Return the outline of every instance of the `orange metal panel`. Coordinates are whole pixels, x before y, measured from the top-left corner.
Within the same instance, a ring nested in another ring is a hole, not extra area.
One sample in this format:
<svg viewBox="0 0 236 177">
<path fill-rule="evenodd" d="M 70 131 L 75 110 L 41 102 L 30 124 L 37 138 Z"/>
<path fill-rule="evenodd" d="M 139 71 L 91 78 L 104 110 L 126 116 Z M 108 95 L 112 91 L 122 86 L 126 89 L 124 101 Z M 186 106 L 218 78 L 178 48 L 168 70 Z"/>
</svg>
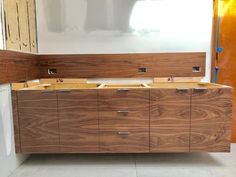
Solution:
<svg viewBox="0 0 236 177">
<path fill-rule="evenodd" d="M 218 12 L 217 8 L 220 2 L 221 8 L 220 12 L 221 18 L 219 40 L 219 45 L 223 48 L 223 52 L 219 55 L 218 65 L 219 69 L 218 79 L 218 83 L 232 86 L 232 87 L 236 88 L 236 34 L 236 0 L 226 0 L 222 1 L 220 0 L 216 0 L 214 1 L 215 5 L 214 24 L 214 28 L 216 25 Z M 232 141 L 236 143 L 236 91 L 234 91 L 234 96 L 233 117 L 233 122 Z M 213 62 L 212 69 L 217 65 L 217 63 L 215 59 L 215 54 L 216 50 L 215 49 L 213 50 L 212 59 Z M 216 42 L 215 37 L 215 27 L 213 30 L 213 41 L 214 47 Z M 212 73 L 215 71 L 213 69 Z"/>
</svg>

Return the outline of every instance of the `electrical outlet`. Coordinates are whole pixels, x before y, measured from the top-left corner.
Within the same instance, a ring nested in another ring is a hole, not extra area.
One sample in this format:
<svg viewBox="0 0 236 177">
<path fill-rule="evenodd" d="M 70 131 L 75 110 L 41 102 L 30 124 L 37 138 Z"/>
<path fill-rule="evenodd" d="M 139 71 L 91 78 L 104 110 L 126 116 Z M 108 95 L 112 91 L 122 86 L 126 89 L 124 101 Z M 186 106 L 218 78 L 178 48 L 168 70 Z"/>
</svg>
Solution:
<svg viewBox="0 0 236 177">
<path fill-rule="evenodd" d="M 48 70 L 48 74 L 51 75 L 53 75 L 57 74 L 57 69 L 53 68 L 49 68 Z"/>
<path fill-rule="evenodd" d="M 141 73 L 146 73 L 147 72 L 147 68 L 138 68 L 138 72 Z"/>
<path fill-rule="evenodd" d="M 195 66 L 192 68 L 192 72 L 196 73 L 197 72 L 201 72 L 201 67 L 199 66 Z"/>
</svg>

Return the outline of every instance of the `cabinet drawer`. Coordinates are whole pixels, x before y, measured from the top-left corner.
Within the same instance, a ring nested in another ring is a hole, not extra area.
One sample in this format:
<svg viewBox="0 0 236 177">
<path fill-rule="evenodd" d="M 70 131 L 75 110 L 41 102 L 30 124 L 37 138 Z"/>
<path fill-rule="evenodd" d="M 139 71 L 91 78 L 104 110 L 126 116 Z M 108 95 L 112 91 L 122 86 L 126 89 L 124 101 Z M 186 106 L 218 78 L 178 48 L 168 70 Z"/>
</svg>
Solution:
<svg viewBox="0 0 236 177">
<path fill-rule="evenodd" d="M 128 127 L 130 128 L 115 128 L 117 129 L 111 128 L 106 128 L 100 129 L 100 150 L 101 152 L 120 153 L 132 153 L 145 152 L 149 152 L 149 129 L 144 127 L 132 127 L 134 128 Z"/>
<path fill-rule="evenodd" d="M 131 111 L 121 110 L 119 111 L 100 111 L 99 114 L 99 119 L 100 127 L 132 127 L 143 126 L 148 127 L 149 125 L 149 111 Z"/>
<path fill-rule="evenodd" d="M 116 110 L 114 111 L 123 110 L 149 110 L 149 90 L 127 89 L 105 89 L 103 90 L 99 90 L 98 94 L 99 96 L 99 110 Z"/>
</svg>

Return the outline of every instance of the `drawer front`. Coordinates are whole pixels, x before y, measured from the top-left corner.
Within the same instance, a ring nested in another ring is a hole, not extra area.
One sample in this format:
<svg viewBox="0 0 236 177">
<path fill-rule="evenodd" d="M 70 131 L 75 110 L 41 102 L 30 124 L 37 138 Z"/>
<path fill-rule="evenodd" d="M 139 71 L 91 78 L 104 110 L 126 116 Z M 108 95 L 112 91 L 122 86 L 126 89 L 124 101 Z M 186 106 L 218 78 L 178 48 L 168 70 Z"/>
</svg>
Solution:
<svg viewBox="0 0 236 177">
<path fill-rule="evenodd" d="M 70 110 L 70 109 L 75 110 L 73 109 L 84 111 L 97 111 L 97 90 L 94 90 L 82 89 L 80 90 L 62 90 L 57 92 L 59 102 L 57 103 L 60 105 L 58 105 L 61 109 L 65 109 Z"/>
<path fill-rule="evenodd" d="M 121 110 L 117 111 L 100 111 L 99 114 L 99 123 L 101 128 L 106 127 L 138 127 L 140 126 L 145 127 L 149 127 L 149 111 L 132 111 Z"/>
<path fill-rule="evenodd" d="M 142 153 L 149 152 L 149 129 L 145 127 L 132 127 L 134 128 L 128 127 L 130 128 L 106 128 L 100 129 L 100 151 L 104 153 L 108 152 L 111 153 Z"/>
<path fill-rule="evenodd" d="M 99 90 L 98 94 L 99 96 L 99 110 L 116 110 L 114 111 L 123 110 L 129 110 L 127 111 L 134 110 L 149 110 L 149 90 L 130 89 L 102 89 L 104 90 Z"/>
</svg>

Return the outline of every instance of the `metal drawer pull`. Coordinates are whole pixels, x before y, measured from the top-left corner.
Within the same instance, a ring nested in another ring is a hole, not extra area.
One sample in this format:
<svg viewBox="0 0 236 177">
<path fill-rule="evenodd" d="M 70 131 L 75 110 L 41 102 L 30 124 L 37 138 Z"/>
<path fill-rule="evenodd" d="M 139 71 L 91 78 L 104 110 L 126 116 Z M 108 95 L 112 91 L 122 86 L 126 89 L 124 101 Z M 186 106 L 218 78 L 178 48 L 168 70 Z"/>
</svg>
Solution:
<svg viewBox="0 0 236 177">
<path fill-rule="evenodd" d="M 189 88 L 177 88 L 176 91 L 179 92 L 188 92 Z"/>
<path fill-rule="evenodd" d="M 119 92 L 128 92 L 129 90 L 130 89 L 121 88 L 116 90 Z"/>
<path fill-rule="evenodd" d="M 60 90 L 57 92 L 64 93 L 70 93 L 72 91 L 70 90 Z"/>
<path fill-rule="evenodd" d="M 194 88 L 194 91 L 200 92 L 205 91 L 209 90 L 207 88 L 203 88 L 202 86 L 202 88 L 200 87 L 198 88 Z"/>
<path fill-rule="evenodd" d="M 118 132 L 118 135 L 121 135 L 126 136 L 130 134 L 130 132 Z"/>
<path fill-rule="evenodd" d="M 54 92 L 54 90 L 41 90 L 42 93 L 50 93 Z"/>
<path fill-rule="evenodd" d="M 130 112 L 128 111 L 117 111 L 117 113 L 122 114 L 128 114 Z"/>
</svg>

